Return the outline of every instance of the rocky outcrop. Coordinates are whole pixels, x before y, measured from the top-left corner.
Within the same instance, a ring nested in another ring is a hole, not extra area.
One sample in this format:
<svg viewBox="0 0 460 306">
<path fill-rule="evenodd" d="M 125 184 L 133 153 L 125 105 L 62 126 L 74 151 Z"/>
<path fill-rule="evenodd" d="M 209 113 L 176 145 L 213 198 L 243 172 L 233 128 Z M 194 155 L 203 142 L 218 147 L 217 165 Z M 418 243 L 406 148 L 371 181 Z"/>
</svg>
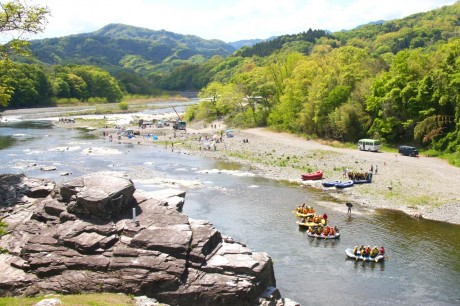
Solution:
<svg viewBox="0 0 460 306">
<path fill-rule="evenodd" d="M 253 252 L 244 245 L 222 235 L 211 223 L 201 220 L 194 220 L 181 213 L 185 193 L 168 191 L 158 195 L 136 191 L 132 182 L 128 177 L 114 172 L 92 174 L 72 180 L 58 187 L 51 182 L 31 180 L 23 176 L 9 177 L 9 182 L 14 181 L 14 185 L 2 184 L 0 188 L 10 191 L 2 200 L 1 220 L 8 225 L 7 234 L 1 237 L 0 246 L 8 253 L 0 255 L 0 270 L 7 272 L 0 280 L 0 296 L 55 292 L 66 293 L 109 292 L 121 292 L 138 296 L 143 295 L 174 305 L 237 305 L 270 304 L 270 299 L 279 299 L 274 274 L 272 260 L 266 253 Z M 32 200 L 25 194 L 34 195 L 40 194 L 41 198 Z"/>
</svg>

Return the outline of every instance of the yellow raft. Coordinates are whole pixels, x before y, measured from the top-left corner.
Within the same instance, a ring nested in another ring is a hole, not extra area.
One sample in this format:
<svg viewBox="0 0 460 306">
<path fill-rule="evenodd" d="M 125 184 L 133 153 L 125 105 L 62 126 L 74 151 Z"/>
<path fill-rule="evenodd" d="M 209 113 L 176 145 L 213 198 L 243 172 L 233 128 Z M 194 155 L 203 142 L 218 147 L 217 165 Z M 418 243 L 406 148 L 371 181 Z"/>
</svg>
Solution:
<svg viewBox="0 0 460 306">
<path fill-rule="evenodd" d="M 304 227 L 309 228 L 307 227 L 321 226 L 325 226 L 327 223 L 327 221 L 323 219 L 322 218 L 321 222 L 317 223 L 318 222 L 304 222 L 296 221 L 296 222 L 299 226 L 300 227 Z"/>
</svg>

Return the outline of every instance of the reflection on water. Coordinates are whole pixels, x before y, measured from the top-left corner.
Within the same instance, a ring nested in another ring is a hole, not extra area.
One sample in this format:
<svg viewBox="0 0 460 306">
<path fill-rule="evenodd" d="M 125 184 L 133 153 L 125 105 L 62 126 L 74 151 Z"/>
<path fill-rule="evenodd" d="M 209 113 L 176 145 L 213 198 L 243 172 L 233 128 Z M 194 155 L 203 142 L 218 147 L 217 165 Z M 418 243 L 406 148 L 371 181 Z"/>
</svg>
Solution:
<svg viewBox="0 0 460 306">
<path fill-rule="evenodd" d="M 0 122 L 0 150 L 13 146 L 19 142 L 26 142 L 32 140 L 40 135 L 40 137 L 43 137 L 43 130 L 48 130 L 52 128 L 53 124 L 48 121 L 15 121 L 11 122 Z"/>
<path fill-rule="evenodd" d="M 13 146 L 16 141 L 16 139 L 14 137 L 10 136 L 1 136 L 0 134 L 0 150 L 4 149 L 5 148 Z"/>
<path fill-rule="evenodd" d="M 147 146 L 127 145 L 96 138 L 85 130 L 53 128 L 52 124 L 44 122 L 26 122 L 28 123 L 0 125 L 0 144 L 2 140 L 9 144 L 0 148 L 0 173 L 24 173 L 30 176 L 48 178 L 60 182 L 91 172 L 102 170 L 126 171 L 133 179 L 137 188 L 149 191 L 161 188 L 148 181 L 159 178 L 201 182 L 200 187 L 188 189 L 183 212 L 195 219 L 205 219 L 211 221 L 220 232 L 246 244 L 252 251 L 267 252 L 273 259 L 277 285 L 284 297 L 288 297 L 304 305 L 322 305 L 326 304 L 349 305 L 376 304 L 381 305 L 455 305 L 460 304 L 460 226 L 425 220 L 418 220 L 397 212 L 386 210 L 373 211 L 354 205 L 351 219 L 347 217 L 345 206 L 321 191 L 284 182 L 277 182 L 255 176 L 238 176 L 233 172 L 248 171 L 248 167 L 230 163 L 217 162 L 167 150 L 162 146 Z M 334 240 L 311 239 L 296 223 L 299 219 L 291 212 L 298 205 L 305 202 L 314 207 L 318 213 L 328 213 L 329 224 L 340 228 L 341 238 Z M 362 244 L 385 246 L 388 258 L 382 263 L 364 262 L 347 259 L 344 249 Z M 111 155 L 84 154 L 92 149 L 103 148 L 120 153 Z M 55 165 L 59 171 L 46 172 L 40 171 L 40 165 Z M 71 177 L 60 177 L 60 172 L 72 173 Z M 206 171 L 218 169 L 227 171 Z"/>
<path fill-rule="evenodd" d="M 284 296 L 294 299 L 304 305 L 320 305 L 334 303 L 341 305 L 382 304 L 386 305 L 407 304 L 458 304 L 459 300 L 458 290 L 460 286 L 458 264 L 460 260 L 460 226 L 415 219 L 401 213 L 388 210 L 373 212 L 355 205 L 352 218 L 347 217 L 345 205 L 337 202 L 321 192 L 312 192 L 308 189 L 289 186 L 268 180 L 259 180 L 247 177 L 238 184 L 230 186 L 223 192 L 214 191 L 211 197 L 208 192 L 192 191 L 188 193 L 183 212 L 195 218 L 210 220 L 222 232 L 246 244 L 254 251 L 265 251 L 273 258 L 277 285 Z M 327 213 L 330 226 L 339 226 L 341 237 L 335 240 L 325 240 L 310 238 L 295 222 L 299 220 L 291 211 L 301 202 L 311 203 L 318 213 Z M 344 249 L 360 244 L 385 246 L 388 257 L 386 262 L 364 262 L 347 259 Z"/>
<path fill-rule="evenodd" d="M 85 128 L 77 128 L 77 130 L 81 132 L 74 138 L 85 140 L 91 140 L 100 139 L 100 136 L 94 133 L 89 133 L 89 130 Z"/>
<path fill-rule="evenodd" d="M 17 130 L 25 129 L 23 130 L 38 129 L 50 129 L 54 126 L 51 121 L 41 120 L 35 120 L 33 121 L 16 121 L 4 122 L 0 123 L 0 128 L 9 128 Z"/>
</svg>

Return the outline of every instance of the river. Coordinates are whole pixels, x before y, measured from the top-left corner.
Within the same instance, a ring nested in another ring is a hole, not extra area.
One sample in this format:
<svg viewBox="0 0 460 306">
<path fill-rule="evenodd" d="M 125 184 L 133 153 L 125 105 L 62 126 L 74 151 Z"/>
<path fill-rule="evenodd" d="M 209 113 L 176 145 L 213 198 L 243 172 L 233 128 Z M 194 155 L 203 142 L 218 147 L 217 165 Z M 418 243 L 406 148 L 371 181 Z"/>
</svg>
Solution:
<svg viewBox="0 0 460 306">
<path fill-rule="evenodd" d="M 433 221 L 415 219 L 398 212 L 383 210 L 372 211 L 355 206 L 350 219 L 338 208 L 343 205 L 319 191 L 266 179 L 253 175 L 250 169 L 231 164 L 205 159 L 159 146 L 130 145 L 107 141 L 88 133 L 86 129 L 71 129 L 57 128 L 47 120 L 0 122 L 0 173 L 23 173 L 31 177 L 40 177 L 62 182 L 86 173 L 102 170 L 125 171 L 131 176 L 137 188 L 148 191 L 165 188 L 157 185 L 159 181 L 178 180 L 188 183 L 184 213 L 195 219 L 205 219 L 211 221 L 220 232 L 245 244 L 254 251 L 267 252 L 273 259 L 277 285 L 282 295 L 305 305 L 324 305 L 332 303 L 338 305 L 460 305 L 460 226 Z M 304 202 L 311 205 L 319 212 L 328 214 L 331 225 L 340 228 L 341 236 L 338 240 L 316 240 L 308 237 L 296 224 L 297 219 L 292 211 L 297 205 Z M 388 257 L 383 263 L 357 262 L 346 258 L 344 250 L 359 244 L 385 246 Z M 56 171 L 41 171 L 41 166 L 56 166 Z"/>
</svg>

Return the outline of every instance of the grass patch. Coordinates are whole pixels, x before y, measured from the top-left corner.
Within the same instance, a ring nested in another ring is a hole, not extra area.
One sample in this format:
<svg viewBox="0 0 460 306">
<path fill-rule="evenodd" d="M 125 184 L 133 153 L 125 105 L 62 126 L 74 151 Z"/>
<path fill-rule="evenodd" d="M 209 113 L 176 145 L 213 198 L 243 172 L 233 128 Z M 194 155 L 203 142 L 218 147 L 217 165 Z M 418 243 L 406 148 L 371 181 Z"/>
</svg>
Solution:
<svg viewBox="0 0 460 306">
<path fill-rule="evenodd" d="M 426 206 L 435 207 L 440 205 L 441 204 L 439 200 L 439 199 L 428 196 L 427 195 L 423 195 L 423 196 L 414 197 L 407 199 L 407 202 L 416 207 L 419 206 Z"/>
<path fill-rule="evenodd" d="M 344 148 L 355 149 L 357 148 L 357 144 L 356 143 L 344 142 L 340 142 L 336 140 L 324 139 L 316 139 L 317 142 L 322 144 L 336 148 Z"/>
<path fill-rule="evenodd" d="M 98 294 L 88 294 L 66 295 L 39 296 L 37 297 L 14 297 L 0 298 L 0 306 L 24 306 L 33 305 L 44 299 L 51 298 L 57 298 L 61 301 L 62 305 L 95 306 L 114 306 L 131 305 L 135 305 L 135 300 L 131 297 L 127 295 L 123 294 L 109 293 L 102 293 Z"/>
<path fill-rule="evenodd" d="M 87 126 L 97 128 L 103 128 L 108 125 L 107 120 L 105 119 L 86 119 L 79 118 L 75 119 L 79 124 L 83 124 L 82 123 Z"/>
</svg>

